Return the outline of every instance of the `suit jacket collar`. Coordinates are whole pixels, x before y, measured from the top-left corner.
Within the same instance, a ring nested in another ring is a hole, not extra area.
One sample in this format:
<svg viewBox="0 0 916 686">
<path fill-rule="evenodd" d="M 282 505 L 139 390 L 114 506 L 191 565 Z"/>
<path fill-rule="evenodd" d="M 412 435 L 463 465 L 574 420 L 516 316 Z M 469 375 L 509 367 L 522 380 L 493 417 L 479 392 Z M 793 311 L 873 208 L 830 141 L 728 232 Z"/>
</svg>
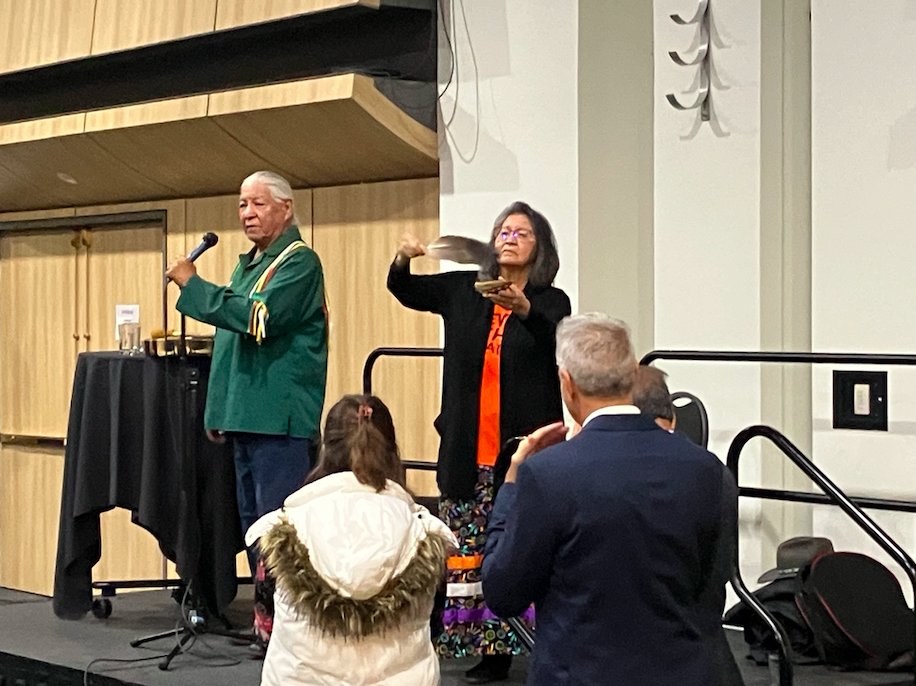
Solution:
<svg viewBox="0 0 916 686">
<path fill-rule="evenodd" d="M 623 404 L 621 405 L 612 405 L 599 408 L 588 415 L 583 421 L 582 425 L 585 426 L 596 417 L 606 415 L 631 414 L 640 414 L 640 409 L 631 404 Z"/>
<path fill-rule="evenodd" d="M 655 422 L 653 418 L 645 414 L 617 414 L 615 415 L 602 415 L 595 417 L 582 428 L 582 432 L 597 431 L 638 431 L 661 430 Z"/>
</svg>

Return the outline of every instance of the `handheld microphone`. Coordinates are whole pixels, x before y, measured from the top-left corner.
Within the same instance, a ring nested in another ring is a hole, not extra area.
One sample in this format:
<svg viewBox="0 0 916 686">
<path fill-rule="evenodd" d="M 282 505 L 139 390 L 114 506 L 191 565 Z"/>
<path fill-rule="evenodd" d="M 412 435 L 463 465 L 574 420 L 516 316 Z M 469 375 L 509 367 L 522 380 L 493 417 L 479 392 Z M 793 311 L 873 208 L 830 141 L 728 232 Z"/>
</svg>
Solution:
<svg viewBox="0 0 916 686">
<path fill-rule="evenodd" d="M 203 253 L 217 244 L 219 239 L 217 235 L 211 232 L 207 232 L 203 236 L 200 244 L 193 249 L 188 255 L 187 258 L 190 262 L 194 262 Z"/>
</svg>

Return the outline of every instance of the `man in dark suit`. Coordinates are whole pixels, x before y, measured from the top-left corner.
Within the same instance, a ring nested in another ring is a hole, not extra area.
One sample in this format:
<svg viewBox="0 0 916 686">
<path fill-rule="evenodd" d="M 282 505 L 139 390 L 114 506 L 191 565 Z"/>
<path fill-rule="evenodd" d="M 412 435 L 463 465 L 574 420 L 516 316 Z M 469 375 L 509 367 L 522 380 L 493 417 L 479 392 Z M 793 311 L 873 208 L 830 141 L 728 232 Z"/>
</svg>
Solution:
<svg viewBox="0 0 916 686">
<path fill-rule="evenodd" d="M 676 412 L 666 380 L 666 373 L 656 367 L 641 365 L 637 368 L 636 380 L 632 395 L 633 404 L 645 415 L 653 417 L 657 425 L 669 432 L 674 432 L 676 424 Z M 734 555 L 735 538 L 734 533 L 737 526 L 736 490 L 733 477 L 724 463 L 721 467 L 723 482 L 723 500 L 721 530 L 714 562 L 713 578 L 726 578 L 730 576 Z M 744 686 L 744 682 L 728 643 L 724 629 L 721 625 L 713 639 L 723 686 Z M 711 609 L 721 615 L 725 597 L 724 585 L 708 589 L 707 602 L 711 603 Z"/>
<path fill-rule="evenodd" d="M 722 682 L 715 643 L 723 607 L 727 568 L 717 560 L 724 510 L 737 511 L 735 484 L 723 478 L 722 465 L 713 454 L 657 426 L 652 416 L 641 415 L 631 400 L 637 365 L 625 324 L 600 314 L 586 314 L 566 318 L 557 329 L 557 358 L 564 403 L 582 431 L 568 441 L 563 441 L 567 429 L 560 423 L 543 427 L 521 441 L 494 507 L 483 566 L 483 591 L 490 609 L 505 617 L 517 614 L 533 601 L 537 612 L 537 643 L 529 665 L 528 684 L 535 686 L 589 685 L 716 686 Z"/>
</svg>

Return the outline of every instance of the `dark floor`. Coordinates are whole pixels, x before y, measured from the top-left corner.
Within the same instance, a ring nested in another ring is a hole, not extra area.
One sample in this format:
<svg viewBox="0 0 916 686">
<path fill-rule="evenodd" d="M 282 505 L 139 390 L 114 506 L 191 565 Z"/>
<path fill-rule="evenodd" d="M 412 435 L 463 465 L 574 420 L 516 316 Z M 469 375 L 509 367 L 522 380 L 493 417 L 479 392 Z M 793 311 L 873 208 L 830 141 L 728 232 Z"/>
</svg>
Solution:
<svg viewBox="0 0 916 686">
<path fill-rule="evenodd" d="M 211 635 L 198 637 L 188 652 L 177 657 L 168 672 L 159 670 L 157 656 L 164 654 L 176 643 L 172 636 L 139 648 L 130 648 L 129 641 L 136 637 L 176 627 L 179 607 L 168 591 L 147 591 L 122 594 L 113 599 L 113 612 L 110 618 L 100 621 L 90 615 L 79 621 L 63 621 L 54 616 L 48 598 L 0 588 L 0 652 L 81 670 L 88 668 L 91 674 L 103 674 L 127 683 L 145 686 L 187 684 L 197 686 L 258 685 L 261 664 L 246 646 L 237 645 L 226 637 Z M 795 684 L 803 686 L 853 686 L 879 684 L 913 684 L 904 676 L 873 673 L 838 673 L 819 666 L 796 667 Z M 747 686 L 771 686 L 769 671 L 744 659 L 744 644 L 739 633 L 729 631 L 729 638 L 739 662 Z M 457 686 L 463 683 L 461 676 L 476 660 L 468 659 L 442 662 L 442 686 Z M 251 587 L 243 587 L 228 614 L 232 621 L 242 624 L 247 618 L 250 606 Z M 527 660 L 525 656 L 515 659 L 507 686 L 524 684 Z"/>
</svg>

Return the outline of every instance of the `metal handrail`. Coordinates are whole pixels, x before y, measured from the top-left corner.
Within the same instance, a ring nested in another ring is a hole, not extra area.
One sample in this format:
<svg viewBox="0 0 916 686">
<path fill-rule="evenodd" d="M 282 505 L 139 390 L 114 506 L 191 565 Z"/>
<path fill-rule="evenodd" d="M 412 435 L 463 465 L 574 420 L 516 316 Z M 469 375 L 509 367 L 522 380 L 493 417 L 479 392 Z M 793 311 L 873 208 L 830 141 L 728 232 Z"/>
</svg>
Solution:
<svg viewBox="0 0 916 686">
<path fill-rule="evenodd" d="M 839 506 L 849 513 L 856 512 L 856 516 L 850 515 L 859 526 L 863 526 L 857 518 L 859 514 L 876 527 L 878 532 L 904 556 L 900 558 L 889 553 L 907 572 L 914 587 L 914 600 L 916 600 L 916 578 L 913 573 L 913 562 L 902 549 L 862 512 L 861 508 L 911 512 L 916 512 L 916 502 L 846 496 L 786 438 L 772 427 L 754 426 L 736 435 L 729 450 L 729 468 L 731 468 L 732 450 L 737 448 L 738 452 L 749 439 L 758 435 L 769 437 L 782 449 L 781 442 L 773 439 L 769 432 L 781 438 L 795 454 L 782 451 L 828 494 L 824 495 L 794 491 L 738 487 L 739 495 L 758 498 Z M 639 364 L 649 364 L 660 359 L 684 361 L 729 362 L 771 362 L 792 363 L 889 365 L 916 366 L 916 354 L 827 353 L 805 352 L 760 351 L 653 350 L 643 356 Z M 741 578 L 738 563 L 737 531 L 732 585 L 738 596 L 762 618 L 776 636 L 780 651 L 780 686 L 791 686 L 793 680 L 790 643 L 787 635 L 772 615 L 749 591 Z M 825 483 L 844 499 L 840 502 L 824 487 Z M 737 483 L 737 452 L 733 472 Z M 818 477 L 812 476 L 807 467 L 817 473 Z M 916 684 L 916 666 L 914 666 L 914 684 Z M 761 430 L 765 433 L 746 433 Z M 800 457 L 803 464 L 795 458 Z"/>
<path fill-rule="evenodd" d="M 367 395 L 372 394 L 372 383 L 371 378 L 373 367 L 378 358 L 384 356 L 407 357 L 443 357 L 443 348 L 403 347 L 381 347 L 375 349 L 370 352 L 364 364 L 363 373 L 363 393 Z"/>
<path fill-rule="evenodd" d="M 801 491 L 748 487 L 744 487 L 740 489 L 740 495 L 762 499 L 815 504 L 830 505 L 834 502 L 826 495 Z M 916 502 L 900 500 L 853 496 L 848 496 L 850 501 L 862 508 L 889 511 L 916 513 Z"/>
<path fill-rule="evenodd" d="M 849 497 L 786 437 L 774 428 L 762 425 L 754 425 L 738 433 L 729 447 L 727 465 L 738 484 L 738 465 L 741 451 L 752 438 L 761 437 L 768 439 L 778 448 L 810 479 L 823 490 L 830 504 L 840 507 L 873 541 L 903 568 L 909 578 L 913 591 L 913 597 L 916 598 L 916 563 L 877 523 L 863 511 L 862 507 Z M 780 661 L 780 685 L 790 686 L 792 682 L 790 654 L 791 649 L 784 631 L 776 624 L 776 633 L 785 658 Z M 742 600 L 757 607 L 763 607 L 752 595 L 743 582 L 738 565 L 738 550 L 736 545 L 732 581 L 732 585 Z M 916 613 L 914 613 L 914 650 L 916 650 Z M 916 664 L 913 668 L 913 681 L 916 685 Z M 746 495 L 739 485 L 739 495 Z M 768 489 L 756 489 L 758 493 Z M 768 618 L 773 619 L 767 611 Z"/>
<path fill-rule="evenodd" d="M 787 438 L 771 426 L 756 425 L 742 431 L 733 440 L 728 452 L 727 464 L 734 476 L 740 496 L 838 506 L 906 571 L 916 599 L 916 565 L 906 552 L 865 513 L 862 508 L 909 512 L 916 512 L 916 502 L 847 496 Z M 825 495 L 795 491 L 741 487 L 738 483 L 738 462 L 741 451 L 748 441 L 757 436 L 768 438 L 814 482 L 824 491 Z M 916 365 L 916 355 L 894 354 L 722 351 L 658 350 L 647 353 L 639 363 L 647 364 L 659 359 L 701 361 L 773 362 L 823 364 Z M 760 601 L 748 589 L 740 574 L 737 529 L 731 582 L 736 594 L 762 618 L 776 637 L 780 652 L 779 671 L 779 686 L 792 686 L 794 679 L 790 639 L 784 629 Z M 368 355 L 363 372 L 363 393 L 371 394 L 371 374 L 375 363 L 380 356 L 399 356 L 442 357 L 443 351 L 439 348 L 377 348 Z M 403 461 L 406 468 L 434 470 L 436 464 L 422 461 Z M 518 632 L 524 644 L 533 643 L 533 636 Z M 914 613 L 914 643 L 916 643 L 916 613 Z M 914 685 L 916 685 L 916 665 L 914 665 Z"/>
<path fill-rule="evenodd" d="M 435 462 L 418 460 L 402 460 L 401 463 L 405 469 L 411 469 L 423 471 L 437 471 L 437 463 Z"/>
<path fill-rule="evenodd" d="M 653 350 L 642 357 L 640 364 L 647 365 L 659 359 L 689 361 L 727 361 L 750 362 L 785 362 L 790 363 L 895 365 L 916 366 L 916 355 L 912 354 L 829 353 L 804 352 L 728 351 L 666 350 Z"/>
</svg>

